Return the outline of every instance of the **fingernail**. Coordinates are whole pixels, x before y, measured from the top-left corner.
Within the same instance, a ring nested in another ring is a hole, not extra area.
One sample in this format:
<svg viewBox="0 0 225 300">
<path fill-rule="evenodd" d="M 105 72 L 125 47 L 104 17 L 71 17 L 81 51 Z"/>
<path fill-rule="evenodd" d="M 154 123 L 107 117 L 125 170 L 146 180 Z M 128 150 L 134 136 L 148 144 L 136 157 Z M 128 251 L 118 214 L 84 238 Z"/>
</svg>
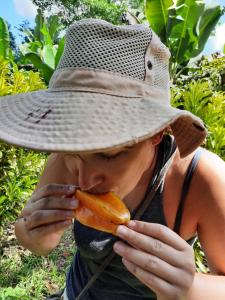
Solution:
<svg viewBox="0 0 225 300">
<path fill-rule="evenodd" d="M 77 208 L 78 206 L 78 200 L 73 199 L 73 200 L 70 201 L 70 204 L 72 208 Z"/>
<path fill-rule="evenodd" d="M 113 247 L 115 251 L 115 252 L 120 253 L 123 251 L 124 247 L 121 242 L 116 242 Z"/>
<path fill-rule="evenodd" d="M 125 235 L 127 232 L 127 228 L 125 226 L 121 225 L 119 227 L 118 225 L 117 232 L 116 230 L 117 235 L 121 237 Z"/>
<path fill-rule="evenodd" d="M 127 222 L 127 226 L 130 228 L 135 228 L 136 224 L 136 222 L 132 220 Z"/>
</svg>

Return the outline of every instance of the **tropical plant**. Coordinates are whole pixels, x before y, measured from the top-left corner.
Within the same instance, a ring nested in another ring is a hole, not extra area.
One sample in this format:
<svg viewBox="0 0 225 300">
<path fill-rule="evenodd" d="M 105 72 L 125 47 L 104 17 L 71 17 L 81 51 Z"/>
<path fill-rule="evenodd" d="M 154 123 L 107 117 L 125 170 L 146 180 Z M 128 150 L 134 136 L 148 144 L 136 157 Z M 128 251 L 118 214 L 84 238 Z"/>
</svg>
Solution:
<svg viewBox="0 0 225 300">
<path fill-rule="evenodd" d="M 44 78 L 46 83 L 48 83 L 58 63 L 63 51 L 65 41 L 64 37 L 59 37 L 65 27 L 60 23 L 59 17 L 55 15 L 45 18 L 40 10 L 38 10 L 38 13 L 35 19 L 35 27 L 33 31 L 29 30 L 29 28 L 24 28 L 23 32 L 26 36 L 29 42 L 21 44 L 19 47 L 25 61 L 31 62 L 34 66 L 37 69 L 41 72 Z"/>
<path fill-rule="evenodd" d="M 120 24 L 122 21 L 121 16 L 127 9 L 126 1 L 102 0 L 42 0 L 32 0 L 32 2 L 38 6 L 42 11 L 47 11 L 51 13 L 51 11 L 57 8 L 58 14 L 63 24 L 68 25 L 75 21 L 75 20 L 79 20 L 85 18 L 100 18 L 115 24 Z"/>
<path fill-rule="evenodd" d="M 17 65 L 13 62 L 10 60 L 6 60 L 1 57 L 0 58 L 0 96 L 3 96 L 12 94 L 29 92 L 37 90 L 46 88 L 46 87 L 38 72 L 31 71 L 19 70 Z"/>
<path fill-rule="evenodd" d="M 7 22 L 2 18 L 0 16 L 0 57 L 13 59 L 13 55 L 12 51 L 10 47 L 10 34 Z"/>
<path fill-rule="evenodd" d="M 179 85 L 173 86 L 172 91 L 172 105 L 178 108 L 187 110 L 193 113 L 202 119 L 206 125 L 208 129 L 208 135 L 207 139 L 205 143 L 205 147 L 209 150 L 217 154 L 225 160 L 225 120 L 224 116 L 225 108 L 225 93 L 221 90 L 215 89 L 213 85 L 208 78 L 203 78 L 195 80 L 193 79 L 188 83 L 182 85 L 179 81 Z M 225 62 L 224 65 L 225 68 Z"/>
<path fill-rule="evenodd" d="M 190 59 L 191 58 L 196 56 L 201 53 L 210 35 L 224 12 L 224 9 L 218 5 L 214 5 L 210 6 L 206 5 L 204 0 L 195 1 L 197 0 L 164 0 L 160 1 L 156 0 L 146 0 L 146 14 L 148 21 L 152 28 L 160 37 L 163 43 L 165 43 L 170 50 L 171 54 L 171 60 L 170 69 L 171 77 L 175 79 L 178 70 L 186 66 Z"/>
<path fill-rule="evenodd" d="M 193 80 L 197 81 L 199 80 L 203 81 L 207 81 L 212 89 L 213 90 L 224 91 L 225 89 L 225 56 L 223 56 L 214 54 L 207 56 L 203 56 L 194 62 L 190 63 L 186 69 L 186 72 L 177 78 L 176 83 L 179 87 L 187 85 Z"/>
<path fill-rule="evenodd" d="M 1 229 L 2 222 L 6 222 L 10 220 L 13 220 L 17 217 L 29 195 L 32 191 L 38 179 L 38 175 L 40 174 L 41 167 L 44 162 L 45 155 L 26 150 L 27 149 L 18 148 L 8 145 L 0 141 L 0 221 L 0 231 Z M 46 87 L 40 77 L 40 74 L 30 71 L 19 70 L 16 64 L 2 58 L 0 58 L 0 96 L 9 95 L 19 93 L 29 92 L 42 89 Z"/>
</svg>

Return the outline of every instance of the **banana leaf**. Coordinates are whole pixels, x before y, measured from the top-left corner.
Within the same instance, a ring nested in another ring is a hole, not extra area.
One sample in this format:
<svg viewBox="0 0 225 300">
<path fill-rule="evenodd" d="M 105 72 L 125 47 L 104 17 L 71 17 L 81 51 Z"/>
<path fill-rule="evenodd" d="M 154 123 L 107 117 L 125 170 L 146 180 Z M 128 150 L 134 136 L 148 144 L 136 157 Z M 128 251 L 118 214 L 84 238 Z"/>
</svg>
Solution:
<svg viewBox="0 0 225 300">
<path fill-rule="evenodd" d="M 0 56 L 4 56 L 2 57 L 7 58 L 9 54 L 10 46 L 10 41 L 9 32 L 7 24 L 4 20 L 4 19 L 0 17 Z"/>
<path fill-rule="evenodd" d="M 160 36 L 162 43 L 166 43 L 168 36 L 167 30 L 168 16 L 168 11 L 169 7 L 173 5 L 173 0 L 146 0 L 146 4 L 145 13 L 148 21 L 151 27 L 156 34 Z"/>
<path fill-rule="evenodd" d="M 34 40 L 41 41 L 42 43 L 43 37 L 41 31 L 42 26 L 43 28 L 44 19 L 43 15 L 40 9 L 38 9 L 37 14 L 35 18 L 35 22 L 34 35 Z"/>
<path fill-rule="evenodd" d="M 206 6 L 205 0 L 161 0 L 146 0 L 146 16 L 152 28 L 159 36 L 162 42 L 164 42 L 171 52 L 171 69 L 174 76 L 178 66 L 182 67 L 186 66 L 189 60 L 201 53 L 210 35 L 214 29 L 220 18 L 224 14 L 224 9 L 218 5 Z"/>
<path fill-rule="evenodd" d="M 47 26 L 44 22 L 43 24 L 43 28 L 42 26 L 41 31 L 43 35 L 43 45 L 48 45 L 52 46 L 53 45 L 53 41 Z"/>
<path fill-rule="evenodd" d="M 173 61 L 181 65 L 186 63 L 193 56 L 193 52 L 198 49 L 198 23 L 205 6 L 204 1 L 188 0 L 178 0 L 174 6 L 169 10 L 169 14 L 168 31 L 169 37 L 168 39 Z"/>
<path fill-rule="evenodd" d="M 65 38 L 64 36 L 60 41 L 58 47 L 55 57 L 55 66 L 56 68 L 58 64 L 64 50 Z"/>
<path fill-rule="evenodd" d="M 38 54 L 34 53 L 27 53 L 24 57 L 34 65 L 38 70 L 42 71 L 42 73 L 47 84 L 49 81 L 54 71 L 50 66 L 43 62 Z"/>
<path fill-rule="evenodd" d="M 61 31 L 64 27 L 60 22 L 60 20 L 58 16 L 57 15 L 53 15 L 49 17 L 48 22 L 48 27 L 49 33 L 52 39 L 53 43 L 57 43 L 59 38 L 59 33 L 60 35 Z"/>
<path fill-rule="evenodd" d="M 220 18 L 223 15 L 224 11 L 219 5 L 213 5 L 211 6 L 206 6 L 206 7 L 203 13 L 200 18 L 198 25 L 198 49 L 194 50 L 192 55 L 195 56 L 199 55 L 203 50 L 206 43 L 211 33 L 214 29 Z"/>
<path fill-rule="evenodd" d="M 49 45 L 45 45 L 43 48 L 42 52 L 43 62 L 47 65 L 52 69 L 55 69 L 55 51 L 53 47 L 54 46 Z"/>
</svg>

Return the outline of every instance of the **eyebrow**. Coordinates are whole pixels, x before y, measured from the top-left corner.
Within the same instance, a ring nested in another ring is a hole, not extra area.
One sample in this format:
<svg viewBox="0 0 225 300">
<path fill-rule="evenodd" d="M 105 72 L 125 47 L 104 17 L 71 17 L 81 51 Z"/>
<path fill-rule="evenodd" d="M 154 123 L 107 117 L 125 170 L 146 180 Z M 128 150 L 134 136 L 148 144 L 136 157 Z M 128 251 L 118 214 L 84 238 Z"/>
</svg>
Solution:
<svg viewBox="0 0 225 300">
<path fill-rule="evenodd" d="M 134 148 L 134 145 L 129 145 L 131 146 L 127 145 L 129 146 L 125 146 L 122 148 L 117 148 L 109 150 L 108 151 L 111 151 L 116 150 L 114 151 L 119 150 L 123 151 L 125 149 L 129 149 Z M 107 149 L 105 150 L 107 151 Z"/>
<path fill-rule="evenodd" d="M 120 152 L 124 151 L 126 149 L 130 149 L 134 148 L 134 145 L 130 145 L 132 146 L 126 146 L 122 148 L 117 148 L 109 150 L 106 149 L 104 152 L 104 150 L 99 152 L 94 153 L 97 154 L 97 153 L 100 154 L 106 154 L 110 152 L 114 151 L 118 152 L 116 151 Z"/>
<path fill-rule="evenodd" d="M 130 145 L 126 146 L 125 147 L 121 149 L 117 148 L 119 149 L 112 149 L 107 151 L 118 150 L 122 151 L 126 149 L 130 149 L 134 148 L 135 145 L 131 145 L 129 146 Z M 74 156 L 74 155 L 79 157 L 82 158 L 80 155 L 81 154 L 71 153 L 66 153 L 64 154 L 69 155 Z M 100 151 L 102 152 L 96 152 L 93 154 L 107 154 L 107 152 L 106 152 Z"/>
</svg>

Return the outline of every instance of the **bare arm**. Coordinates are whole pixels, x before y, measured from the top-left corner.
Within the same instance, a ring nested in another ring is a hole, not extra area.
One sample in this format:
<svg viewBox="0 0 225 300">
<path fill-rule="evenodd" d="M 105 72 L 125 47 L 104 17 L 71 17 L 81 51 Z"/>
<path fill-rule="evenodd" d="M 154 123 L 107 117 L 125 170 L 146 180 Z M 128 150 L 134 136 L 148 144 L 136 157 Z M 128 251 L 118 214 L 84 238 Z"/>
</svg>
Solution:
<svg viewBox="0 0 225 300">
<path fill-rule="evenodd" d="M 75 191 L 75 187 L 71 185 L 67 178 L 67 171 L 61 156 L 57 154 L 50 155 L 44 171 L 34 192 L 21 213 L 22 218 L 17 221 L 15 225 L 15 233 L 20 243 L 26 248 L 38 255 L 46 255 L 57 246 L 64 231 L 70 226 L 72 218 L 74 217 L 74 210 L 78 205 L 77 201 L 70 198 Z"/>
<path fill-rule="evenodd" d="M 196 273 L 192 288 L 190 290 L 188 300 L 197 300 L 201 299 L 208 300 L 214 299 L 221 300 L 225 299 L 225 218 L 225 162 L 221 160 L 218 156 L 207 151 L 199 167 L 199 178 L 196 184 L 198 187 L 197 197 L 199 214 L 198 231 L 198 235 L 210 269 L 210 274 L 206 274 Z"/>
</svg>

